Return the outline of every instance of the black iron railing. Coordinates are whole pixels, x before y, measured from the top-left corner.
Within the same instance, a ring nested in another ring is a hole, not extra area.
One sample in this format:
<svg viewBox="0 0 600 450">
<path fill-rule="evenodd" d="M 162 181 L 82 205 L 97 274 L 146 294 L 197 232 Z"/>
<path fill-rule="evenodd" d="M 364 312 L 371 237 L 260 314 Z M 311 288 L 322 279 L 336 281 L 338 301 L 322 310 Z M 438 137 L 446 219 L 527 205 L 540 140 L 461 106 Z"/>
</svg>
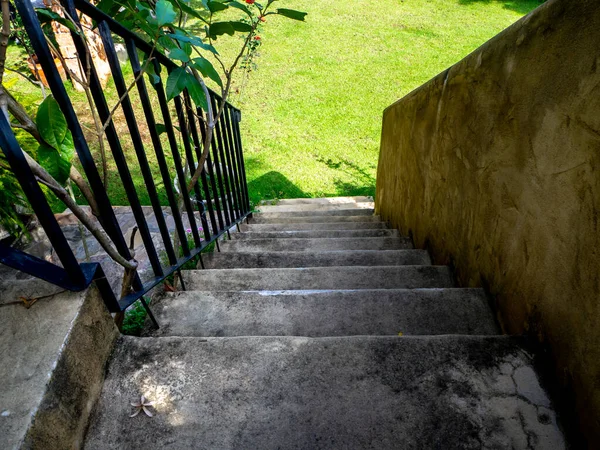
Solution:
<svg viewBox="0 0 600 450">
<path fill-rule="evenodd" d="M 31 206 L 61 262 L 61 267 L 0 243 L 0 262 L 11 267 L 69 290 L 83 290 L 95 281 L 110 311 L 122 312 L 140 298 L 145 305 L 143 295 L 179 270 L 186 263 L 251 214 L 239 126 L 241 111 L 226 102 L 223 114 L 214 131 L 210 152 L 200 179 L 191 197 L 183 194 L 183 211 L 178 206 L 178 192 L 187 192 L 186 165 L 188 174 L 194 172 L 201 155 L 205 136 L 204 115 L 201 109 L 193 109 L 191 100 L 186 90 L 168 104 L 162 80 L 164 75 L 178 66 L 138 36 L 84 0 L 62 0 L 62 5 L 75 21 L 81 13 L 92 19 L 102 40 L 118 96 L 123 98 L 120 106 L 154 215 L 168 263 L 161 263 L 159 251 L 155 245 L 132 176 L 122 143 L 111 117 L 108 102 L 94 66 L 86 56 L 86 44 L 80 35 L 72 33 L 81 66 L 90 74 L 88 82 L 100 120 L 107 124 L 105 136 L 153 271 L 153 278 L 143 281 L 136 272 L 131 293 L 120 299 L 116 298 L 100 264 L 78 262 L 28 164 L 6 118 L 0 113 L 0 145 Z M 53 95 L 65 116 L 81 165 L 97 203 L 100 223 L 122 257 L 130 259 L 131 255 L 74 108 L 62 81 L 30 0 L 16 0 L 17 8 Z M 135 101 L 141 103 L 142 115 L 129 94 L 113 40 L 114 35 L 123 40 L 136 81 L 137 97 Z M 161 185 L 172 213 L 181 249 L 176 248 L 163 213 L 157 185 Z M 142 70 L 138 54 L 153 55 L 152 63 L 159 79 L 148 86 L 144 76 L 138 76 Z M 169 144 L 164 146 L 149 93 L 158 101 L 160 113 Z M 222 97 L 210 90 L 210 102 L 214 111 L 222 102 Z M 151 143 L 144 142 L 138 123 L 146 122 Z M 160 176 L 157 181 L 149 162 L 149 154 L 156 162 Z M 184 215 L 191 231 L 191 240 L 187 238 Z M 166 161 L 165 146 L 169 149 L 171 165 Z M 179 149 L 178 138 L 183 144 L 183 153 Z"/>
</svg>

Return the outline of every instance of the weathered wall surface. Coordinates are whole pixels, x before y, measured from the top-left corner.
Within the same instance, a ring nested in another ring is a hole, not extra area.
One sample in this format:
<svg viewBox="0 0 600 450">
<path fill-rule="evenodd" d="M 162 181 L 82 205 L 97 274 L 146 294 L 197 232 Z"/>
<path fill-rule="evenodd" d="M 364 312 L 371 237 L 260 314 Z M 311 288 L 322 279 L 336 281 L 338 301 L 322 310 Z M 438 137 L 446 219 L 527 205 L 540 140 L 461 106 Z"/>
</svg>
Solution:
<svg viewBox="0 0 600 450">
<path fill-rule="evenodd" d="M 385 110 L 377 182 L 376 209 L 405 233 L 412 232 L 417 247 L 428 247 L 437 263 L 454 262 L 462 286 L 486 286 L 495 298 L 499 319 L 507 333 L 529 332 L 551 346 L 558 376 L 563 385 L 572 388 L 582 427 L 592 446 L 600 445 L 600 173 L 600 2 L 596 0 L 551 0 L 451 68 Z"/>
</svg>

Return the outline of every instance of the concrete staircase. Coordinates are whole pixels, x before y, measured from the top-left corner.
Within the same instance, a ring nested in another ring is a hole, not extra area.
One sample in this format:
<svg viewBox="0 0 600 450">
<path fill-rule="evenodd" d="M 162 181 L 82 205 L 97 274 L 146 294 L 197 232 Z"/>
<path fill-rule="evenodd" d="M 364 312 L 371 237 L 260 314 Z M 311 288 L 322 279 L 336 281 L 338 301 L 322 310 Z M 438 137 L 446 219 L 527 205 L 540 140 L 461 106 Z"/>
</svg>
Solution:
<svg viewBox="0 0 600 450">
<path fill-rule="evenodd" d="M 220 243 L 221 252 L 203 256 L 204 269 L 184 272 L 187 292 L 165 293 L 152 305 L 161 327 L 142 338 L 124 337 L 118 343 L 86 440 L 87 449 L 480 449 L 557 449 L 566 447 L 552 405 L 535 372 L 533 356 L 522 339 L 500 335 L 484 294 L 480 289 L 457 289 L 447 267 L 433 266 L 426 252 L 413 249 L 411 240 L 390 229 L 374 213 L 370 198 L 351 198 L 282 200 L 273 206 L 263 206 L 241 233 L 232 233 L 232 239 Z M 139 416 L 128 418 L 141 394 L 153 402 L 154 417 Z"/>
</svg>

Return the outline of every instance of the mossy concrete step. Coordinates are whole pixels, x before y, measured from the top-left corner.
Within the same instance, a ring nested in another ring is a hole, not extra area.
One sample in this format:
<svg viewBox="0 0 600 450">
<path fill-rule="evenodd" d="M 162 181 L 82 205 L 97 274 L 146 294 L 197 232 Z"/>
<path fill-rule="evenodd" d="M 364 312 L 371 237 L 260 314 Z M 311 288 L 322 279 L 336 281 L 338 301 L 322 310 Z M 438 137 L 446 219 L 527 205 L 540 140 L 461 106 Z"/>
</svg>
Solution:
<svg viewBox="0 0 600 450">
<path fill-rule="evenodd" d="M 297 239 L 292 238 L 240 240 L 234 240 L 226 241 L 220 244 L 220 248 L 222 252 L 251 252 L 296 251 L 308 251 L 312 252 L 321 251 L 348 250 L 387 250 L 410 249 L 414 247 L 411 239 L 403 237 L 399 238 L 389 237 L 381 237 L 379 238 L 321 238 L 309 239 L 305 238 Z"/>
<path fill-rule="evenodd" d="M 388 224 L 385 222 L 371 222 L 341 222 L 319 223 L 301 223 L 279 224 L 241 224 L 240 227 L 242 231 L 256 231 L 260 232 L 275 231 L 296 231 L 329 230 L 352 230 L 375 229 L 388 229 Z"/>
<path fill-rule="evenodd" d="M 367 267 L 363 266 L 351 267 L 338 266 L 338 267 L 287 268 L 232 269 L 198 270 L 182 271 L 187 290 L 222 291 L 274 290 L 307 290 L 382 289 L 444 288 L 453 287 L 453 282 L 448 266 L 387 266 Z"/>
<path fill-rule="evenodd" d="M 374 208 L 332 209 L 323 209 L 317 210 L 311 209 L 303 211 L 290 211 L 270 209 L 265 209 L 264 207 L 260 207 L 258 212 L 253 215 L 256 217 L 263 217 L 272 219 L 275 218 L 286 218 L 309 217 L 348 216 L 372 216 L 374 213 Z"/>
<path fill-rule="evenodd" d="M 431 261 L 427 252 L 423 250 L 347 250 L 343 251 L 305 252 L 251 252 L 237 253 L 225 252 L 221 253 L 217 252 L 207 254 L 202 256 L 204 265 L 206 269 L 245 268 L 279 268 L 349 266 L 383 266 L 406 265 L 430 265 Z"/>
<path fill-rule="evenodd" d="M 305 216 L 300 215 L 264 214 L 255 213 L 250 220 L 250 224 L 288 224 L 311 223 L 329 223 L 362 222 L 381 222 L 380 216 L 374 215 L 339 215 L 333 216 L 329 215 Z"/>
<path fill-rule="evenodd" d="M 231 234 L 232 239 L 237 240 L 262 239 L 295 238 L 352 238 L 375 237 L 399 237 L 398 230 L 382 229 L 376 230 L 297 230 L 283 231 L 261 232 L 257 231 L 237 233 Z"/>
<path fill-rule="evenodd" d="M 499 332 L 483 291 L 479 289 L 417 289 L 411 290 L 310 291 L 244 292 L 213 292 L 191 291 L 165 294 L 154 302 L 152 308 L 161 328 L 157 330 L 151 329 L 147 335 L 160 336 L 232 337 L 237 336 L 306 336 L 313 337 L 367 335 L 431 335 L 452 334 L 495 335 Z"/>
<path fill-rule="evenodd" d="M 264 204 L 287 205 L 296 205 L 300 204 L 315 205 L 322 205 L 341 204 L 373 202 L 373 197 L 367 196 L 356 196 L 352 197 L 335 197 L 311 198 L 281 199 L 273 202 L 265 201 Z"/>
<path fill-rule="evenodd" d="M 565 444 L 556 422 L 556 414 L 534 370 L 534 363 L 520 338 L 467 336 L 409 337 L 360 337 L 325 338 L 271 337 L 217 338 L 191 338 L 179 337 L 145 338 L 123 337 L 117 346 L 88 433 L 85 448 L 89 450 L 208 449 L 432 449 L 511 448 L 564 449 Z M 141 394 L 153 402 L 151 419 L 142 414 L 128 418 L 136 410 L 129 403 L 139 401 Z"/>
<path fill-rule="evenodd" d="M 372 202 L 367 202 L 355 203 L 357 202 L 336 204 L 337 203 L 305 204 L 286 204 L 266 205 L 262 205 L 258 207 L 261 213 L 276 213 L 285 212 L 304 213 L 325 212 L 368 209 L 373 210 L 375 204 Z"/>
</svg>

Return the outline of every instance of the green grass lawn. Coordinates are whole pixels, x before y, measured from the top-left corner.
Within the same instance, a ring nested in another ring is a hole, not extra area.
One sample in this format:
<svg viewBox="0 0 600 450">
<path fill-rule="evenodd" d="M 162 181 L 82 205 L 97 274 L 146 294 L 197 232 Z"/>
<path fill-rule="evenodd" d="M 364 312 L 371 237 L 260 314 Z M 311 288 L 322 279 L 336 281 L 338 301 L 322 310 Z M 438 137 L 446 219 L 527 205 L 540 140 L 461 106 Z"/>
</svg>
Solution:
<svg viewBox="0 0 600 450">
<path fill-rule="evenodd" d="M 232 96 L 243 112 L 243 139 L 252 199 L 374 194 L 382 115 L 384 108 L 459 60 L 506 27 L 540 4 L 540 0 L 393 0 L 340 2 L 336 0 L 284 0 L 278 5 L 308 12 L 306 24 L 270 17 L 264 28 L 257 71 L 252 74 L 241 96 Z"/>
<path fill-rule="evenodd" d="M 262 199 L 300 197 L 374 194 L 382 114 L 383 109 L 463 57 L 503 29 L 540 4 L 540 0 L 366 0 L 347 2 L 332 0 L 282 0 L 275 5 L 309 12 L 305 24 L 271 15 L 261 31 L 262 43 L 256 69 L 244 84 L 240 72 L 237 76 L 231 101 L 243 110 L 242 130 L 251 199 L 255 203 Z M 120 110 L 114 118 L 142 203 L 150 203 L 123 116 Z M 7 87 L 33 114 L 42 98 L 39 90 L 13 73 L 7 73 L 4 80 Z M 98 154 L 98 143 L 92 132 L 92 120 L 85 96 L 66 83 L 68 92 L 83 124 L 92 152 Z M 128 203 L 114 163 L 109 157 L 108 191 L 114 206 Z M 218 47 L 223 55 L 231 57 L 240 46 L 240 36 L 219 38 Z M 17 131 L 19 140 L 28 151 L 35 152 L 37 145 L 25 132 Z M 119 99 L 110 80 L 105 92 L 111 106 Z M 137 121 L 143 136 L 149 141 L 147 126 L 140 111 Z M 160 176 L 154 173 L 162 203 L 167 204 Z M 11 45 L 8 60 L 18 60 L 20 49 Z M 123 69 L 129 82 L 133 81 L 131 68 L 126 64 Z M 151 164 L 157 162 L 149 144 L 146 150 Z M 139 109 L 139 103 L 134 89 L 131 102 Z M 163 135 L 168 162 L 172 166 L 165 135 Z M 57 200 L 52 206 L 58 211 L 65 209 Z"/>
</svg>

